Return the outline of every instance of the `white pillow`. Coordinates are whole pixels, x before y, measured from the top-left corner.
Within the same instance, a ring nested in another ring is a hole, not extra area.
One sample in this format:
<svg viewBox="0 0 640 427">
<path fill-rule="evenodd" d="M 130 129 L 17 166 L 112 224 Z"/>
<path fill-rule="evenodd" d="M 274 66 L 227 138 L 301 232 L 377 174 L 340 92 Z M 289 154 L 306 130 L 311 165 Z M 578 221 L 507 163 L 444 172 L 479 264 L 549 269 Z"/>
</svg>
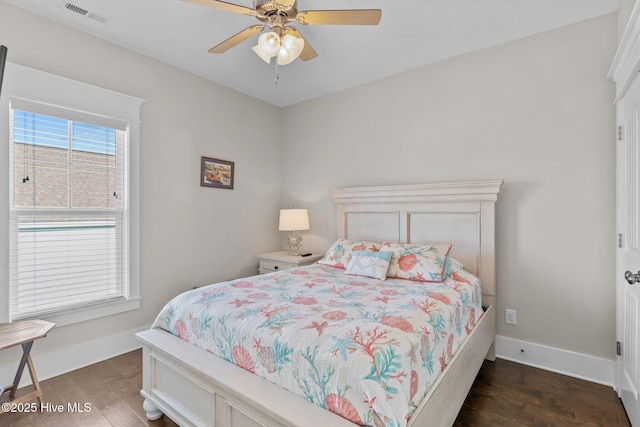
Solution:
<svg viewBox="0 0 640 427">
<path fill-rule="evenodd" d="M 394 253 L 390 251 L 375 251 L 356 251 L 353 252 L 346 269 L 345 274 L 362 276 L 374 278 L 381 280 L 385 280 L 391 259 Z"/>
</svg>

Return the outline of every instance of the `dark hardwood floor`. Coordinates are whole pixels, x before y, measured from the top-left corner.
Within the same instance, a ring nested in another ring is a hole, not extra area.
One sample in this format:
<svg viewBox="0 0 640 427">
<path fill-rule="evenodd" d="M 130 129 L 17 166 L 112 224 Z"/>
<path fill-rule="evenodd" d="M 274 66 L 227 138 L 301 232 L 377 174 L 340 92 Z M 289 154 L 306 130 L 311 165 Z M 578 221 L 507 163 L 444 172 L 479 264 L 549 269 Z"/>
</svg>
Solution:
<svg viewBox="0 0 640 427">
<path fill-rule="evenodd" d="M 560 427 L 579 426 L 631 426 L 620 400 L 614 390 L 609 387 L 504 360 L 497 359 L 495 363 L 485 361 L 456 421 L 455 426 L 556 426 Z"/>
<path fill-rule="evenodd" d="M 142 408 L 143 398 L 139 395 L 142 382 L 141 365 L 142 367 L 141 350 L 137 350 L 69 373 L 40 382 L 44 395 L 44 401 L 54 405 L 63 405 L 64 409 L 61 413 L 48 412 L 32 413 L 6 413 L 0 416 L 0 426 L 14 427 L 53 427 L 92 426 L 100 427 L 119 426 L 123 427 L 150 426 L 177 426 L 166 416 L 154 422 L 148 421 Z M 90 412 L 68 412 L 67 407 L 68 403 L 91 404 Z M 31 390 L 31 386 L 18 390 L 27 392 Z M 6 401 L 6 393 L 2 401 Z"/>
<path fill-rule="evenodd" d="M 611 388 L 498 359 L 496 362 L 485 362 L 456 421 L 454 426 L 631 426 L 617 395 Z M 151 426 L 164 427 L 177 425 L 166 417 L 153 422 L 147 420 L 142 407 L 143 400 L 139 393 L 141 386 L 141 351 L 137 350 L 42 382 L 45 401 L 53 405 L 63 405 L 64 412 L 12 413 L 0 414 L 0 426 L 6 427 L 73 426 L 114 426 L 118 427 Z M 67 410 L 69 402 L 83 408 L 85 403 L 90 404 L 90 412 L 71 412 Z M 28 392 L 31 388 L 24 387 L 18 394 Z"/>
</svg>

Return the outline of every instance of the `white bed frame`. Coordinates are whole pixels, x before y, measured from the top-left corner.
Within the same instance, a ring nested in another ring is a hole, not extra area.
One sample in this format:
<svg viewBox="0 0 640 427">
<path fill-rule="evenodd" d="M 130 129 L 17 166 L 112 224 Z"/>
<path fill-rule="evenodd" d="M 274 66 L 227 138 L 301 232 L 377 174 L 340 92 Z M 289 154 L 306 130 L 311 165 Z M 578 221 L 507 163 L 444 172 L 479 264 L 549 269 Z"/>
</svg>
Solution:
<svg viewBox="0 0 640 427">
<path fill-rule="evenodd" d="M 465 269 L 481 278 L 483 286 L 484 315 L 459 349 L 409 421 L 409 427 L 452 426 L 484 359 L 494 360 L 495 318 L 495 204 L 502 181 L 476 182 L 335 189 L 331 193 L 337 207 L 337 236 L 353 240 L 392 241 L 415 243 L 453 243 L 452 256 L 463 263 Z M 182 426 L 232 427 L 283 426 L 354 427 L 354 424 L 224 360 L 159 329 L 153 329 L 136 334 L 143 347 L 143 386 L 144 408 L 150 421 L 165 414 Z"/>
</svg>

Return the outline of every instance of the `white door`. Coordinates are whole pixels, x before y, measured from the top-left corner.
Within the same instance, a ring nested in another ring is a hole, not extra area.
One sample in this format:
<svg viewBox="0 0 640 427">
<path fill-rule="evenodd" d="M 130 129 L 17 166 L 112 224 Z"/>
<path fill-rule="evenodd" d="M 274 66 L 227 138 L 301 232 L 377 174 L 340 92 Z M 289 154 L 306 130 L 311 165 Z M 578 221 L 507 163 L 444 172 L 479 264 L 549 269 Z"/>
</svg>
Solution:
<svg viewBox="0 0 640 427">
<path fill-rule="evenodd" d="M 617 339 L 620 344 L 620 354 L 617 359 L 619 392 L 633 427 L 640 427 L 640 282 L 640 262 L 640 78 L 635 78 L 624 97 L 618 101 L 619 140 L 617 145 L 617 228 L 619 236 L 616 260 Z"/>
</svg>

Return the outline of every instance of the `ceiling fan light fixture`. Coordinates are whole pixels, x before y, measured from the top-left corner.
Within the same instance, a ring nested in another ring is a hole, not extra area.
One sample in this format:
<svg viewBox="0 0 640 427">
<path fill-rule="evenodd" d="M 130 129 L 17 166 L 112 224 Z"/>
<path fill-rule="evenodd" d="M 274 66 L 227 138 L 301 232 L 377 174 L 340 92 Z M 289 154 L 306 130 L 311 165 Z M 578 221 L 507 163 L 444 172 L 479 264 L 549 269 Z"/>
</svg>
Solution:
<svg viewBox="0 0 640 427">
<path fill-rule="evenodd" d="M 252 49 L 259 57 L 267 63 L 270 63 L 271 57 L 265 54 L 262 50 L 259 44 L 256 44 Z"/>
<path fill-rule="evenodd" d="M 281 48 L 277 56 L 277 64 L 280 65 L 286 65 L 292 62 L 295 58 L 290 55 L 287 51 L 282 48 Z"/>
<path fill-rule="evenodd" d="M 287 33 L 282 39 L 282 47 L 297 58 L 303 50 L 304 46 L 304 39 L 296 37 Z"/>
<path fill-rule="evenodd" d="M 265 33 L 260 36 L 258 40 L 258 45 L 264 54 L 270 57 L 273 57 L 277 55 L 281 45 L 281 40 L 279 35 L 275 32 L 271 31 L 272 32 Z"/>
<path fill-rule="evenodd" d="M 299 57 L 304 47 L 304 39 L 296 37 L 289 34 L 286 34 L 282 39 L 282 45 L 277 54 L 277 59 L 278 65 L 286 65 L 292 62 Z"/>
<path fill-rule="evenodd" d="M 209 53 L 218 54 L 223 53 L 263 30 L 268 26 L 271 31 L 259 37 L 258 45 L 253 48 L 257 55 L 266 62 L 270 64 L 270 58 L 278 55 L 278 64 L 288 64 L 300 56 L 302 61 L 308 61 L 317 57 L 317 53 L 300 34 L 296 28 L 285 24 L 295 21 L 304 25 L 379 25 L 383 11 L 379 9 L 304 10 L 299 12 L 297 5 L 297 0 L 253 0 L 253 8 L 238 5 L 221 0 L 182 0 L 188 2 L 222 10 L 254 17 L 264 24 L 249 27 L 210 49 Z"/>
</svg>

